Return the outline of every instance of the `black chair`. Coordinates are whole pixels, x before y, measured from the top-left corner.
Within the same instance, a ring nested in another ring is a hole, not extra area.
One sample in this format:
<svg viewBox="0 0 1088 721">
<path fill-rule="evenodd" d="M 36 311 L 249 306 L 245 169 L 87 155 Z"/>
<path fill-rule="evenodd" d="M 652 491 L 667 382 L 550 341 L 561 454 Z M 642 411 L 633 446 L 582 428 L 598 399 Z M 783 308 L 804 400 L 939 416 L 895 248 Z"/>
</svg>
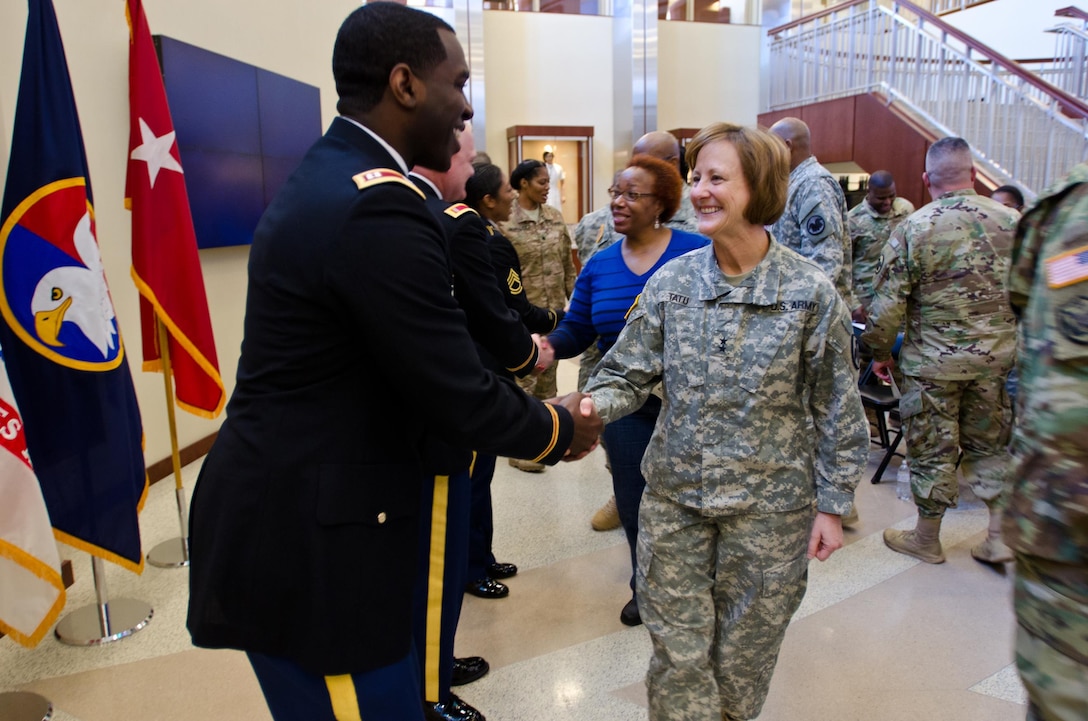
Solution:
<svg viewBox="0 0 1088 721">
<path fill-rule="evenodd" d="M 859 378 L 859 389 L 864 407 L 873 410 L 877 420 L 879 446 L 885 449 L 884 455 L 871 481 L 872 484 L 880 483 L 882 476 L 894 455 L 904 456 L 896 451 L 902 439 L 903 432 L 901 422 L 898 417 L 899 399 L 895 396 L 891 387 L 882 383 L 872 371 L 871 361 Z M 894 418 L 897 422 L 894 431 L 894 439 L 888 427 L 888 418 Z"/>
</svg>

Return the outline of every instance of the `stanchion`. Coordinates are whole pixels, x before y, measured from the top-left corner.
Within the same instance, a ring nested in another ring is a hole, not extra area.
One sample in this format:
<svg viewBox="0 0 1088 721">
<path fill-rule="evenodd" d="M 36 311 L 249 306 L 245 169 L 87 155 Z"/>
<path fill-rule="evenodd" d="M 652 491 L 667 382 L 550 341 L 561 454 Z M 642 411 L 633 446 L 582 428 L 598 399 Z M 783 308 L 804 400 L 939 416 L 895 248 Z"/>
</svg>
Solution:
<svg viewBox="0 0 1088 721">
<path fill-rule="evenodd" d="M 92 568 L 98 604 L 84 607 L 69 614 L 59 622 L 55 629 L 55 634 L 59 641 L 69 645 L 89 646 L 109 643 L 126 637 L 145 627 L 152 618 L 153 610 L 146 602 L 125 598 L 109 600 L 105 580 L 104 564 L 101 558 L 92 557 Z"/>
<path fill-rule="evenodd" d="M 180 458 L 177 436 L 172 384 L 172 373 L 169 349 L 169 338 L 165 325 L 156 317 L 159 346 L 166 396 L 166 403 L 172 452 L 171 456 L 176 486 L 175 492 L 181 531 L 180 537 L 167 540 L 153 547 L 146 557 L 149 564 L 162 568 L 176 568 L 189 566 L 188 530 L 185 492 L 182 480 Z"/>
<path fill-rule="evenodd" d="M 9 692 L 0 694 L 0 721 L 47 721 L 53 718 L 53 707 L 50 701 L 40 695 L 29 692 Z"/>
</svg>

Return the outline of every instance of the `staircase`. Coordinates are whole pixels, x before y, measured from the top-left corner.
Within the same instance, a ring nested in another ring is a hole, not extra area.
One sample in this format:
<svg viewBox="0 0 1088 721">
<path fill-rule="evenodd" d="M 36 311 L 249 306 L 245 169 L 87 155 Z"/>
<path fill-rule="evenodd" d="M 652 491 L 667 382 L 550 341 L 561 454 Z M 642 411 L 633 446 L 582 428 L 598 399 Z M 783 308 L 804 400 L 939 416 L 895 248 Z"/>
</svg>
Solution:
<svg viewBox="0 0 1088 721">
<path fill-rule="evenodd" d="M 971 142 L 980 172 L 994 185 L 1014 183 L 1030 198 L 1088 156 L 1088 103 L 1037 76 L 907 0 L 851 0 L 769 31 L 769 113 L 861 94 L 876 94 L 887 107 L 931 139 L 954 134 Z M 1083 63 L 1065 74 L 1071 77 L 1085 70 Z"/>
</svg>

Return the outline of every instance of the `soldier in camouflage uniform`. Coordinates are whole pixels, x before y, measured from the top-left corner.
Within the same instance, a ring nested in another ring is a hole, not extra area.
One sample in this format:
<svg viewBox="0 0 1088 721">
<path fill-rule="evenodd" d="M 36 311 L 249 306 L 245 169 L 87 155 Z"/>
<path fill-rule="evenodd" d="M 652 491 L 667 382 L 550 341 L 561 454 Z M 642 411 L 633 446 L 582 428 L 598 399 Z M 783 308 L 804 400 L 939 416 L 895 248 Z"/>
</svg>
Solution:
<svg viewBox="0 0 1088 721">
<path fill-rule="evenodd" d="M 893 343 L 905 318 L 907 327 L 898 362 L 905 382 L 899 408 L 906 436 L 912 491 L 919 515 L 914 531 L 885 530 L 884 539 L 889 548 L 934 564 L 945 560 L 939 537 L 940 524 L 946 510 L 958 501 L 957 464 L 962 449 L 962 470 L 975 493 L 991 509 L 988 538 L 971 552 L 982 562 L 1001 563 L 1012 559 L 1010 550 L 1001 542 L 1000 494 L 1009 458 L 1006 450 L 1011 412 L 1004 381 L 1014 362 L 1016 331 L 1005 285 L 1017 213 L 973 191 L 975 173 L 969 146 L 962 138 L 943 138 L 929 148 L 923 180 L 934 200 L 901 223 L 886 244 L 873 284 L 874 295 L 863 340 L 874 353 L 874 371 L 887 381 Z"/>
<path fill-rule="evenodd" d="M 544 308 L 563 308 L 573 291 L 576 274 L 571 253 L 572 242 L 566 225 L 559 211 L 546 203 L 549 187 L 549 176 L 545 164 L 538 160 L 525 160 L 510 175 L 510 183 L 519 194 L 509 220 L 501 224 L 500 229 L 516 250 L 522 269 L 521 278 L 525 296 L 532 305 Z M 542 400 L 557 396 L 556 369 L 554 365 L 542 373 L 518 380 L 519 385 L 528 393 Z M 510 458 L 510 465 L 528 472 L 541 472 L 546 468 L 542 463 Z"/>
<path fill-rule="evenodd" d="M 787 117 L 778 121 L 769 129 L 784 141 L 790 149 L 791 161 L 786 210 L 771 230 L 779 242 L 813 261 L 825 271 L 852 312 L 859 306 L 851 291 L 852 279 L 852 254 L 850 237 L 847 231 L 847 210 L 845 196 L 837 180 L 818 162 L 811 152 L 809 127 L 798 118 Z"/>
<path fill-rule="evenodd" d="M 649 279 L 620 336 L 585 389 L 604 418 L 611 421 L 639 408 L 657 384 L 662 383 L 664 405 L 641 465 L 647 484 L 639 514 L 637 591 L 639 607 L 655 647 L 647 682 L 651 721 L 737 721 L 756 718 L 761 710 L 786 627 L 805 593 L 808 558 L 825 559 L 843 543 L 840 517 L 852 504 L 853 492 L 868 458 L 868 437 L 851 356 L 852 333 L 846 306 L 820 268 L 772 240 L 764 229 L 783 209 L 789 156 L 780 142 L 766 132 L 719 123 L 703 129 L 690 143 L 688 159 L 694 169 L 692 199 L 699 212 L 699 230 L 713 239 L 713 245 L 670 261 Z M 748 146 L 743 162 L 735 147 Z"/>
<path fill-rule="evenodd" d="M 1088 181 L 1088 164 L 1082 164 L 1041 198 L 1021 221 L 1014 247 L 1008 287 L 1013 308 L 1021 313 L 1020 387 L 1013 445 L 1014 463 L 1009 482 L 1004 535 L 1016 556 L 1015 607 L 1017 618 L 1017 664 L 1029 697 L 1029 721 L 1082 721 L 1088 717 Z"/>
<path fill-rule="evenodd" d="M 897 197 L 894 177 L 887 171 L 880 170 L 870 176 L 867 195 L 864 200 L 847 213 L 848 231 L 852 247 L 852 291 L 860 306 L 854 320 L 864 322 L 872 296 L 872 283 L 884 246 L 891 234 L 901 221 L 914 212 L 915 208 L 907 199 Z"/>
</svg>

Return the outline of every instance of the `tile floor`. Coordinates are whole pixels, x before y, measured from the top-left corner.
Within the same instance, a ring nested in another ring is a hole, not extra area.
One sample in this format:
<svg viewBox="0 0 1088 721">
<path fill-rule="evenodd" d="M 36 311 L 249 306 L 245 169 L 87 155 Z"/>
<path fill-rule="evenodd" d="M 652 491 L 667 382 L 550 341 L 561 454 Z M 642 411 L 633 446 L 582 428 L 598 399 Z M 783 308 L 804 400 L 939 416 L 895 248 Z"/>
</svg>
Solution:
<svg viewBox="0 0 1088 721">
<path fill-rule="evenodd" d="M 1012 661 L 1011 578 L 971 560 L 968 549 L 983 538 L 987 514 L 981 503 L 966 501 L 948 516 L 941 536 L 949 562 L 934 567 L 894 553 L 884 547 L 880 534 L 885 527 L 913 525 L 913 505 L 896 499 L 894 461 L 879 486 L 863 482 L 857 492 L 861 523 L 847 534 L 847 546 L 825 563 L 812 562 L 808 594 L 788 631 L 761 721 L 1012 721 L 1025 718 L 1024 697 Z M 593 532 L 588 518 L 612 493 L 601 450 L 581 462 L 559 465 L 542 474 L 525 474 L 500 462 L 493 487 L 496 526 L 495 547 L 499 560 L 518 563 L 521 572 L 509 581 L 511 596 L 497 601 L 466 597 L 457 643 L 458 655 L 482 655 L 490 661 L 491 674 L 457 691 L 492 721 L 644 721 L 647 717 L 643 679 L 651 647 L 645 629 L 624 627 L 617 618 L 628 597 L 627 553 L 622 531 Z M 0 640 L 0 691 L 31 690 L 52 699 L 57 721 L 267 721 L 270 717 L 245 657 L 237 652 L 194 649 L 184 628 L 188 571 L 148 567 L 140 577 L 107 565 L 110 596 L 143 599 L 155 608 L 149 627 L 126 639 L 100 647 L 69 647 L 48 636 L 35 650 L 22 649 L 8 639 Z M 145 549 L 180 534 L 171 480 L 153 485 L 141 519 Z M 94 595 L 88 556 L 62 546 L 62 553 L 73 559 L 77 581 L 69 591 L 68 611 L 92 603 Z M 560 386 L 574 384 L 575 365 L 561 364 Z M 190 492 L 200 465 L 184 468 L 185 484 Z M 870 475 L 881 456 L 874 448 Z"/>
</svg>

